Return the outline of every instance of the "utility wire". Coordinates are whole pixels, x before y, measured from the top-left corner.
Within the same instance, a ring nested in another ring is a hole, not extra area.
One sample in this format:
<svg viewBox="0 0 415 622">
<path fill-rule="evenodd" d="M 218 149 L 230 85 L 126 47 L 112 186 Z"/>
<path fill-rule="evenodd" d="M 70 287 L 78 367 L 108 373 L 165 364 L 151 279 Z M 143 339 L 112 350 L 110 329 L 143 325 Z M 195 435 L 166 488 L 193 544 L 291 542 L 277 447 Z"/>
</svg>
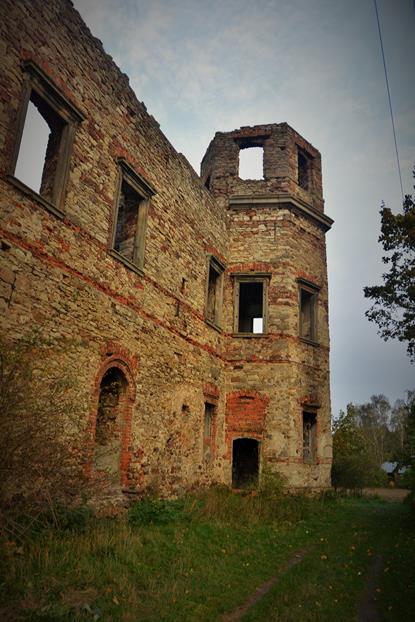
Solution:
<svg viewBox="0 0 415 622">
<path fill-rule="evenodd" d="M 404 194 L 403 187 L 400 164 L 396 135 L 393 113 L 391 101 L 390 90 L 385 59 L 382 36 L 381 31 L 378 10 L 377 4 L 377 0 L 374 0 L 374 3 L 377 21 L 380 43 L 383 62 L 387 91 L 389 104 L 392 127 L 396 154 L 397 165 L 402 197 L 402 201 L 404 201 Z"/>
</svg>

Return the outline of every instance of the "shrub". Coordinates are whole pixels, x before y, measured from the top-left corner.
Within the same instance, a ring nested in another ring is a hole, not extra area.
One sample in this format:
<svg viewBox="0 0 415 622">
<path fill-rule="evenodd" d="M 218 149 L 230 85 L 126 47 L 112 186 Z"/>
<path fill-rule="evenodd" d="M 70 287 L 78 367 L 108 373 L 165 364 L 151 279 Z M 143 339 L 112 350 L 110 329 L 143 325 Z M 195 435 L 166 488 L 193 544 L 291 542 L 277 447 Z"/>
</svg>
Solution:
<svg viewBox="0 0 415 622">
<path fill-rule="evenodd" d="M 367 477 L 365 483 L 366 486 L 377 487 L 386 487 L 389 485 L 389 481 L 387 473 L 383 469 L 379 468 L 374 468 L 368 471 Z"/>
<path fill-rule="evenodd" d="M 281 499 L 284 491 L 285 482 L 281 474 L 271 471 L 266 465 L 261 474 L 260 484 L 259 489 L 259 494 L 266 498 L 276 498 Z"/>
<path fill-rule="evenodd" d="M 414 467 L 410 467 L 400 476 L 399 481 L 399 486 L 402 488 L 407 488 L 413 491 L 415 491 L 415 471 Z"/>
<path fill-rule="evenodd" d="M 128 513 L 128 520 L 130 524 L 134 526 L 147 525 L 159 525 L 181 520 L 189 516 L 185 511 L 185 503 L 183 499 L 171 500 L 146 498 L 132 505 Z"/>
<path fill-rule="evenodd" d="M 79 422 L 81 411 L 76 384 L 69 377 L 61 377 L 58 348 L 52 353 L 57 356 L 51 357 L 51 344 L 43 342 L 37 337 L 14 343 L 0 342 L 0 471 L 0 521 L 5 532 L 15 536 L 22 533 L 29 525 L 40 521 L 53 522 L 58 526 L 61 514 L 59 508 L 70 506 L 87 494 L 88 486 L 82 465 L 83 457 Z"/>
<path fill-rule="evenodd" d="M 333 462 L 331 473 L 332 485 L 336 488 L 361 489 L 366 485 L 368 469 L 367 461 L 363 455 L 348 455 L 337 457 Z"/>
</svg>

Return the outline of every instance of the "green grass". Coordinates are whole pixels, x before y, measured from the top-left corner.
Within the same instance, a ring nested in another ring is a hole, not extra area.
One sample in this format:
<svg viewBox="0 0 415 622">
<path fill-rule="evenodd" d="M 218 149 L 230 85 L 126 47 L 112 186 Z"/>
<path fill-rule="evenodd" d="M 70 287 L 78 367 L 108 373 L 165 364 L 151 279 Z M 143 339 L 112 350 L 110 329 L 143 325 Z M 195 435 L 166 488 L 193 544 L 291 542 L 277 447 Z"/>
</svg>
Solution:
<svg viewBox="0 0 415 622">
<path fill-rule="evenodd" d="M 61 621 L 82 620 L 168 622 L 213 622 L 241 604 L 256 588 L 275 574 L 280 566 L 303 546 L 310 550 L 302 562 L 288 571 L 267 595 L 248 612 L 244 621 L 356 621 L 357 605 L 365 588 L 367 573 L 374 556 L 380 551 L 385 563 L 377 594 L 384 621 L 410 619 L 415 601 L 415 535 L 413 516 L 405 505 L 357 498 L 320 499 L 286 498 L 266 491 L 261 495 L 235 495 L 223 490 L 215 490 L 180 502 L 147 504 L 132 510 L 129 519 L 91 520 L 81 528 L 41 531 L 22 543 L 3 542 L 0 591 L 0 618 L 4 620 Z"/>
</svg>

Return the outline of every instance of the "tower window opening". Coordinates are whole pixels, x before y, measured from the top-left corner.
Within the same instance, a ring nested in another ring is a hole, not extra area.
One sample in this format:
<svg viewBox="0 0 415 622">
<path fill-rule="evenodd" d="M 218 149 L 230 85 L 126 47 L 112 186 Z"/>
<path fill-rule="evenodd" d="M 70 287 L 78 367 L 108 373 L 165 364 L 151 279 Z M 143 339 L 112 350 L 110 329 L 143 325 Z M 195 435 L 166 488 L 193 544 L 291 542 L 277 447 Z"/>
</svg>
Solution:
<svg viewBox="0 0 415 622">
<path fill-rule="evenodd" d="M 315 463 L 316 459 L 316 432 L 317 428 L 316 415 L 313 413 L 303 412 L 303 459 L 304 463 Z"/>
<path fill-rule="evenodd" d="M 241 282 L 239 285 L 239 311 L 238 332 L 252 333 L 259 334 L 264 333 L 264 320 L 263 297 L 263 292 L 264 286 L 263 282 Z"/>
<path fill-rule="evenodd" d="M 307 153 L 302 151 L 298 148 L 297 155 L 297 178 L 299 186 L 305 190 L 310 190 L 311 182 L 311 157 Z"/>
<path fill-rule="evenodd" d="M 241 148 L 239 154 L 239 178 L 245 180 L 263 180 L 263 159 L 264 149 L 260 146 L 251 146 L 247 148 Z"/>
<path fill-rule="evenodd" d="M 307 285 L 300 282 L 299 293 L 299 333 L 300 337 L 307 340 L 317 342 L 317 310 L 318 288 Z"/>
</svg>

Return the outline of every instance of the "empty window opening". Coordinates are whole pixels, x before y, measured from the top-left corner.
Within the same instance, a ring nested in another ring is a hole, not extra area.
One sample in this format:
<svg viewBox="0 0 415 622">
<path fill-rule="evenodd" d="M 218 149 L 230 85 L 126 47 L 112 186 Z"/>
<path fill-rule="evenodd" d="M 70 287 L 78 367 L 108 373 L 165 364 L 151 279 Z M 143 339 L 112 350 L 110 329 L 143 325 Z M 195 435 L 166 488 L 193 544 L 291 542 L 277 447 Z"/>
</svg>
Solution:
<svg viewBox="0 0 415 622">
<path fill-rule="evenodd" d="M 30 96 L 14 175 L 26 185 L 49 201 L 54 203 L 55 197 L 55 186 L 60 156 L 62 139 L 66 123 L 36 91 L 32 90 Z"/>
<path fill-rule="evenodd" d="M 150 198 L 155 192 L 153 188 L 133 170 L 125 160 L 119 160 L 120 185 L 114 217 L 112 248 L 118 258 L 123 260 L 126 265 L 134 269 L 142 269 L 144 264 L 144 255 L 145 237 Z M 185 291 L 186 279 L 182 280 L 182 287 L 181 291 Z"/>
<path fill-rule="evenodd" d="M 118 205 L 118 215 L 117 219 L 114 243 L 114 249 L 124 257 L 133 262 L 138 254 L 138 238 L 137 233 L 139 206 L 141 199 L 140 195 L 123 179 L 121 189 Z"/>
<path fill-rule="evenodd" d="M 205 402 L 204 418 L 203 437 L 203 443 L 204 459 L 208 462 L 212 460 L 213 440 L 214 419 L 215 413 L 215 406 L 209 402 Z"/>
<path fill-rule="evenodd" d="M 306 463 L 314 463 L 316 460 L 316 432 L 317 426 L 316 415 L 313 413 L 303 412 L 303 461 Z"/>
<path fill-rule="evenodd" d="M 215 408 L 213 404 L 209 403 L 205 403 L 205 407 L 204 428 L 204 436 L 205 440 L 210 440 L 212 436 L 212 431 L 213 419 Z"/>
<path fill-rule="evenodd" d="M 255 146 L 256 147 L 241 148 L 239 152 L 239 175 L 240 179 L 249 180 L 263 180 L 263 147 Z"/>
<path fill-rule="evenodd" d="M 298 173 L 298 182 L 299 186 L 306 190 L 309 190 L 310 184 L 310 159 L 305 153 L 300 150 L 297 151 Z"/>
<path fill-rule="evenodd" d="M 220 325 L 220 317 L 222 301 L 222 292 L 223 270 L 217 263 L 211 260 L 209 266 L 208 279 L 206 313 L 206 318 L 216 325 Z"/>
<path fill-rule="evenodd" d="M 118 474 L 119 470 L 121 443 L 123 420 L 123 412 L 125 403 L 127 386 L 127 381 L 123 373 L 118 368 L 112 367 L 103 376 L 100 387 L 99 399 L 96 423 L 94 460 L 94 465 L 97 470 L 104 471 L 109 475 Z"/>
<path fill-rule="evenodd" d="M 239 282 L 239 297 L 238 332 L 262 334 L 264 330 L 263 299 L 264 287 L 263 282 Z"/>
<path fill-rule="evenodd" d="M 258 486 L 259 466 L 259 444 L 258 440 L 247 438 L 233 440 L 232 465 L 232 486 L 235 488 L 246 488 Z"/>
<path fill-rule="evenodd" d="M 317 292 L 302 288 L 300 288 L 300 336 L 305 339 L 315 341 L 317 336 L 316 333 L 316 310 Z"/>
</svg>

